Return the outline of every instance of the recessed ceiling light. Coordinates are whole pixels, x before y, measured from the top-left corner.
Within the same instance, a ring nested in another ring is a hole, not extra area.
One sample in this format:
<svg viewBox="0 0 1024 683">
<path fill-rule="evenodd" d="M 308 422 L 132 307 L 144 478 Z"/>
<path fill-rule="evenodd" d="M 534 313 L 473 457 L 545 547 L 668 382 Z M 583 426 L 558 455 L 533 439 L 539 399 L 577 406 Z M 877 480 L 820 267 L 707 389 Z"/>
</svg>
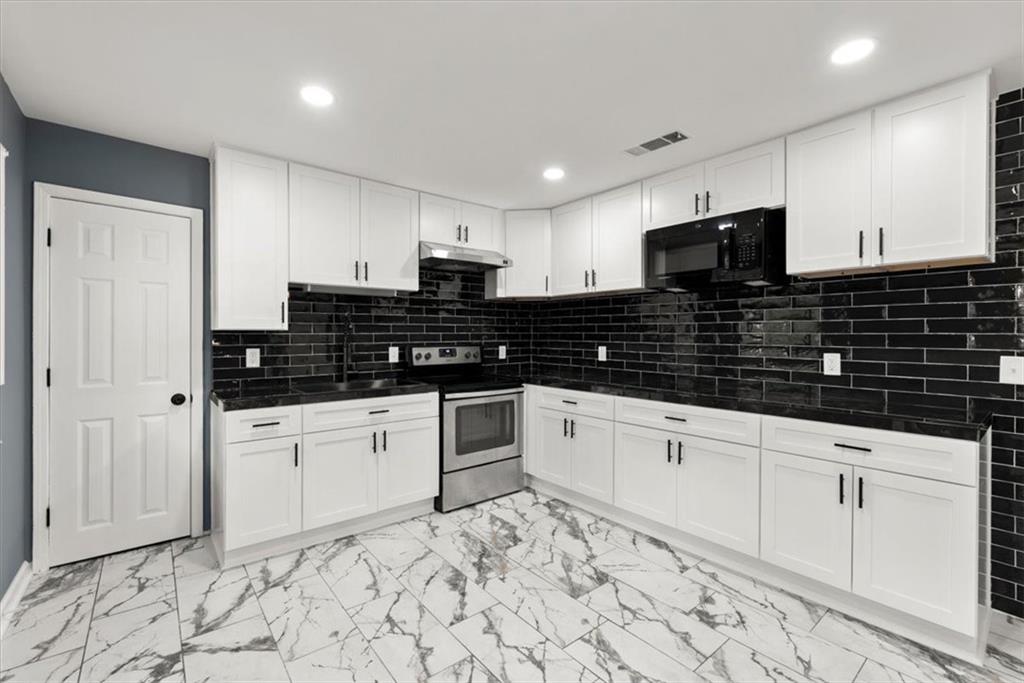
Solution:
<svg viewBox="0 0 1024 683">
<path fill-rule="evenodd" d="M 334 96 L 327 90 L 321 86 L 313 85 L 307 85 L 301 89 L 300 94 L 303 100 L 309 104 L 316 107 L 325 107 L 331 105 L 334 100 Z"/>
<path fill-rule="evenodd" d="M 551 181 L 556 181 L 561 179 L 564 177 L 565 173 L 563 169 L 556 167 L 551 167 L 544 170 L 543 175 L 544 178 Z"/>
<path fill-rule="evenodd" d="M 876 43 L 873 39 L 867 38 L 862 38 L 849 41 L 836 48 L 831 54 L 831 62 L 838 65 L 845 65 L 857 62 L 869 56 L 875 49 Z"/>
</svg>

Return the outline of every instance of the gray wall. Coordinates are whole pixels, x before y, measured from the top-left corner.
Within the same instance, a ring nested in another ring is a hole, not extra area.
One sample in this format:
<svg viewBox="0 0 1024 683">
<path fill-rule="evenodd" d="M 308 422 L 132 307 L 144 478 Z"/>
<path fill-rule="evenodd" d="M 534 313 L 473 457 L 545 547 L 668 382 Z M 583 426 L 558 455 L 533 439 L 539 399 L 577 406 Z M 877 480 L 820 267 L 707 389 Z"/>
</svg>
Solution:
<svg viewBox="0 0 1024 683">
<path fill-rule="evenodd" d="M 28 153 L 27 176 L 31 182 L 42 182 L 202 209 L 204 213 L 204 276 L 208 292 L 210 275 L 209 242 L 210 207 L 209 163 L 207 158 L 183 153 L 35 119 L 28 119 Z M 204 444 L 208 444 L 208 404 L 209 378 L 211 374 L 209 296 L 204 301 L 204 375 L 208 384 L 199 392 L 195 392 L 195 400 L 202 400 L 204 408 Z M 204 490 L 208 490 L 209 460 L 208 447 L 204 447 Z M 209 496 L 204 497 L 204 526 L 209 527 Z"/>
<path fill-rule="evenodd" d="M 26 177 L 26 120 L 5 81 L 0 74 L 0 140 L 9 152 L 6 170 L 6 238 L 3 274 L 5 281 L 5 384 L 0 387 L 0 595 L 5 592 L 22 562 L 31 559 L 31 398 L 30 365 L 31 331 L 31 238 L 30 185 Z"/>
</svg>

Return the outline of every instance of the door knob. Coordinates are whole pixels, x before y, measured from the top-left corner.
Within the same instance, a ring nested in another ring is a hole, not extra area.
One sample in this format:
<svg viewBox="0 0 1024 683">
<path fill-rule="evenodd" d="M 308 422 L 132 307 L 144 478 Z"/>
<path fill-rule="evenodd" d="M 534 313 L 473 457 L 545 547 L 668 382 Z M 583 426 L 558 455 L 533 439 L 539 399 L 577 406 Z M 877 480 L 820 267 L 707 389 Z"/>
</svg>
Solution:
<svg viewBox="0 0 1024 683">
<path fill-rule="evenodd" d="M 175 393 L 170 399 L 172 404 L 177 406 L 178 405 L 182 405 L 186 400 L 186 396 L 181 393 Z"/>
</svg>

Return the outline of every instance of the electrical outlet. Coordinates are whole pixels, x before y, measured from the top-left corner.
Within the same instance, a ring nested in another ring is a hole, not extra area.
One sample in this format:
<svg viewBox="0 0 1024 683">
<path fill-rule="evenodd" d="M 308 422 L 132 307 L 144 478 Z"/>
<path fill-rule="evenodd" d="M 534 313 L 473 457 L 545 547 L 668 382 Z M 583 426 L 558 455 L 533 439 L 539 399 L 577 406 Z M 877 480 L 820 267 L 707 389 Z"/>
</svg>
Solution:
<svg viewBox="0 0 1024 683">
<path fill-rule="evenodd" d="M 607 361 L 607 346 L 598 346 L 598 361 Z"/>
<path fill-rule="evenodd" d="M 499 360 L 507 358 L 507 347 L 504 345 L 499 345 L 498 352 L 498 356 Z"/>
<path fill-rule="evenodd" d="M 246 348 L 246 355 L 245 359 L 247 368 L 260 367 L 260 348 Z"/>
<path fill-rule="evenodd" d="M 389 363 L 395 363 L 399 362 L 399 347 L 395 346 L 389 346 L 388 351 L 388 359 Z"/>
<path fill-rule="evenodd" d="M 1024 384 L 1024 356 L 1019 357 L 1011 356 L 1000 356 L 1000 363 L 999 382 L 1011 384 Z"/>
<path fill-rule="evenodd" d="M 841 375 L 841 355 L 837 353 L 825 353 L 823 356 L 823 374 L 835 376 Z"/>
</svg>

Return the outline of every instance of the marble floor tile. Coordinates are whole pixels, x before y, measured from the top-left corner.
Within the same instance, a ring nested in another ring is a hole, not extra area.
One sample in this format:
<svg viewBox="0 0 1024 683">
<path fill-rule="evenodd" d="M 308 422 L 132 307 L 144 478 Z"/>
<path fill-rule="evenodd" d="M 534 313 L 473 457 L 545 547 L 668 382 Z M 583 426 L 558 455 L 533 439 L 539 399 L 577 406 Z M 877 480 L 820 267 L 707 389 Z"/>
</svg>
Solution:
<svg viewBox="0 0 1024 683">
<path fill-rule="evenodd" d="M 551 512 L 551 499 L 535 492 L 531 489 L 524 490 L 499 498 L 492 500 L 487 507 L 488 512 L 505 520 L 519 527 L 526 529 L 533 523 L 548 517 Z"/>
<path fill-rule="evenodd" d="M 573 598 L 578 597 L 609 581 L 609 576 L 594 563 L 581 560 L 538 538 L 532 538 L 506 551 L 507 556 L 512 560 L 533 570 L 557 586 Z"/>
<path fill-rule="evenodd" d="M 602 525 L 601 521 L 588 515 L 584 516 L 570 513 L 555 517 L 546 517 L 530 525 L 529 533 L 579 559 L 588 562 L 616 547 L 603 539 Z"/>
<path fill-rule="evenodd" d="M 258 595 L 258 601 L 283 659 L 287 662 L 303 656 L 328 645 L 354 628 L 355 624 L 336 599 L 320 575 L 314 575 L 299 579 L 295 579 L 269 588 Z"/>
<path fill-rule="evenodd" d="M 276 556 L 260 561 L 246 564 L 245 569 L 255 590 L 259 594 L 271 588 L 288 584 L 297 580 L 317 574 L 317 568 L 309 558 L 305 550 L 300 550 Z"/>
<path fill-rule="evenodd" d="M 746 602 L 774 616 L 805 630 L 811 630 L 827 611 L 825 607 L 782 589 L 765 584 L 759 581 L 711 564 L 706 561 L 692 567 L 684 573 L 684 577 L 702 584 L 716 591 Z"/>
<path fill-rule="evenodd" d="M 613 580 L 583 596 L 580 601 L 610 621 L 625 628 L 628 632 L 691 669 L 695 670 L 728 639 L 680 609 L 667 605 L 624 583 Z"/>
<path fill-rule="evenodd" d="M 292 681 L 319 681 L 337 683 L 362 683 L 367 682 L 380 683 L 389 682 L 394 680 L 362 634 L 353 626 L 348 632 L 337 636 L 331 644 L 295 660 L 289 661 L 285 664 Z"/>
<path fill-rule="evenodd" d="M 924 683 L 926 682 L 917 681 L 903 673 L 867 659 L 855 679 L 855 683 Z"/>
<path fill-rule="evenodd" d="M 480 661 L 473 657 L 468 657 L 427 679 L 427 683 L 499 683 L 498 679 L 486 669 Z"/>
<path fill-rule="evenodd" d="M 388 526 L 361 534 L 356 536 L 356 540 L 360 543 L 386 567 L 393 570 L 415 561 L 429 552 L 424 543 L 402 526 L 398 524 L 393 524 Z"/>
<path fill-rule="evenodd" d="M 463 524 L 461 528 L 475 534 L 500 553 L 525 541 L 526 537 L 520 529 L 512 523 L 500 517 L 488 513 L 477 517 Z"/>
<path fill-rule="evenodd" d="M 43 681 L 57 683 L 77 683 L 79 671 L 83 656 L 83 648 L 77 648 L 12 669 L 0 672 L 0 683 L 34 683 Z"/>
<path fill-rule="evenodd" d="M 424 541 L 458 531 L 460 527 L 450 520 L 443 513 L 432 512 L 401 523 L 402 526 L 420 540 Z"/>
<path fill-rule="evenodd" d="M 402 586 L 382 563 L 352 537 L 346 537 L 333 542 L 317 546 L 309 551 L 317 568 L 341 604 L 347 609 L 401 590 Z"/>
<path fill-rule="evenodd" d="M 467 619 L 452 627 L 451 631 L 494 676 L 503 681 L 519 681 L 564 683 L 595 680 L 595 675 L 503 605 L 497 605 Z"/>
<path fill-rule="evenodd" d="M 595 534 L 599 528 L 603 534 L 603 540 L 619 548 L 641 556 L 645 559 L 666 569 L 682 573 L 699 562 L 701 558 L 678 549 L 659 539 L 608 520 L 601 520 L 600 524 L 592 526 L 592 530 Z"/>
<path fill-rule="evenodd" d="M 190 538 L 179 539 L 171 542 L 171 546 L 175 576 L 179 577 L 202 572 L 216 571 L 220 568 L 212 547 L 212 542 L 209 535 L 197 538 Z"/>
<path fill-rule="evenodd" d="M 1024 682 L 1024 642 L 1019 642 L 997 633 L 990 633 L 985 663 L 986 668 L 997 672 L 1009 680 L 1018 679 Z"/>
<path fill-rule="evenodd" d="M 831 683 L 848 683 L 852 681 L 864 662 L 864 656 L 792 626 L 744 602 L 719 593 L 709 592 L 691 614 L 720 633 L 758 652 L 809 679 Z"/>
<path fill-rule="evenodd" d="M 260 617 L 235 623 L 220 629 L 214 630 L 185 641 L 183 648 L 184 667 L 188 683 L 203 683 L 215 681 L 288 681 L 289 677 L 264 618 Z"/>
<path fill-rule="evenodd" d="M 399 582 L 437 618 L 444 626 L 449 626 L 494 604 L 498 601 L 439 555 L 431 551 L 429 554 L 414 562 L 395 571 L 395 575 Z"/>
<path fill-rule="evenodd" d="M 868 659 L 922 681 L 933 682 L 952 681 L 958 683 L 990 681 L 999 681 L 999 676 L 993 672 L 941 653 L 856 619 L 830 610 L 814 629 L 813 634 L 864 656 Z"/>
<path fill-rule="evenodd" d="M 32 602 L 20 605 L 11 618 L 0 643 L 0 671 L 4 671 L 39 661 L 60 653 L 85 646 L 87 638 L 96 589 L 95 584 L 88 584 L 74 590 L 63 584 L 60 590 L 46 590 L 44 594 L 38 594 Z"/>
<path fill-rule="evenodd" d="M 607 622 L 601 626 L 589 632 L 566 648 L 566 652 L 599 676 L 599 680 L 611 682 L 627 682 L 642 681 L 671 683 L 701 681 L 700 677 L 690 669 L 644 642 L 613 623 Z"/>
<path fill-rule="evenodd" d="M 517 565 L 474 534 L 461 530 L 456 533 L 438 537 L 426 542 L 427 546 L 465 574 L 474 582 L 479 583 L 489 578 L 506 573 Z"/>
<path fill-rule="evenodd" d="M 101 618 L 157 602 L 163 602 L 170 608 L 174 608 L 175 590 L 171 549 L 170 544 L 160 544 L 105 557 L 98 587 L 93 618 Z"/>
<path fill-rule="evenodd" d="M 48 600 L 68 591 L 78 592 L 88 586 L 94 586 L 98 583 L 103 562 L 103 558 L 96 558 L 51 568 L 37 574 L 33 575 L 19 604 L 19 609 L 22 610 L 33 604 Z"/>
<path fill-rule="evenodd" d="M 620 582 L 624 583 L 668 605 L 684 611 L 689 611 L 701 603 L 704 597 L 709 591 L 706 587 L 682 576 L 677 570 L 671 570 L 625 550 L 617 549 L 604 554 L 595 560 L 593 565 Z"/>
<path fill-rule="evenodd" d="M 352 616 L 361 633 L 370 640 L 371 646 L 397 681 L 421 680 L 446 669 L 469 655 L 464 646 L 420 603 L 406 590 L 362 605 L 352 611 Z"/>
<path fill-rule="evenodd" d="M 483 588 L 536 630 L 562 648 L 598 625 L 600 619 L 596 612 L 568 595 L 559 588 L 525 568 L 517 568 L 500 577 L 494 577 L 483 584 Z"/>
<path fill-rule="evenodd" d="M 1016 617 L 1001 612 L 993 611 L 991 618 L 990 632 L 998 636 L 1024 644 L 1024 618 Z"/>
<path fill-rule="evenodd" d="M 709 681 L 724 683 L 751 681 L 761 681 L 775 683 L 808 683 L 808 679 L 788 668 L 733 640 L 729 640 L 697 669 L 697 673 Z"/>
<path fill-rule="evenodd" d="M 193 574 L 177 579 L 177 597 L 182 639 L 187 639 L 239 621 L 263 616 L 254 591 L 244 567 L 235 567 L 219 572 L 206 572 Z"/>
<path fill-rule="evenodd" d="M 81 670 L 81 681 L 185 681 L 181 653 L 181 644 L 176 610 L 160 601 L 132 610 L 92 621 Z"/>
</svg>

